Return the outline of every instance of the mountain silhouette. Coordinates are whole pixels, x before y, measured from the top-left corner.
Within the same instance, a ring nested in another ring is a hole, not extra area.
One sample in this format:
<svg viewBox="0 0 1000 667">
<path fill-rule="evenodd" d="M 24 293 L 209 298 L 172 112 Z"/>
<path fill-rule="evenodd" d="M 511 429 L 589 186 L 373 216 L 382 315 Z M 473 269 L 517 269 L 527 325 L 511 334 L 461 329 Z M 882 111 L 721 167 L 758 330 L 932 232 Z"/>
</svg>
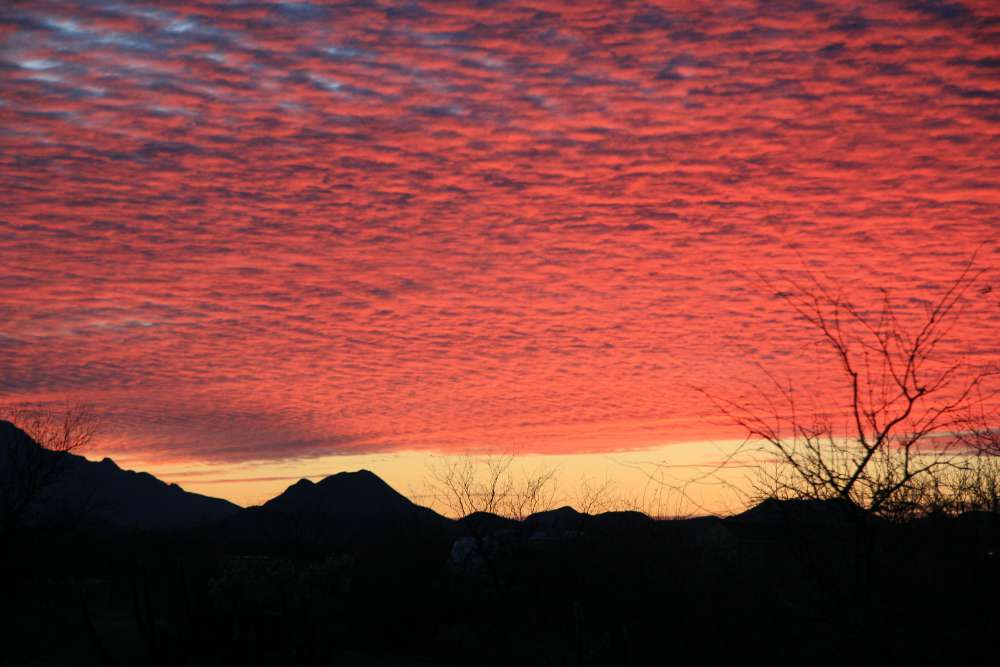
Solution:
<svg viewBox="0 0 1000 667">
<path fill-rule="evenodd" d="M 69 527 L 77 529 L 115 530 L 178 531 L 220 520 L 237 512 L 240 507 L 228 501 L 185 491 L 176 484 L 168 484 L 147 473 L 121 469 L 110 457 L 96 463 L 78 455 L 44 449 L 22 430 L 10 422 L 0 420 L 0 482 L 4 490 L 0 497 L 7 520 L 12 520 L 15 511 L 19 522 L 28 527 Z M 16 507 L 23 500 L 24 508 Z"/>
<path fill-rule="evenodd" d="M 370 471 L 363 469 L 355 472 L 342 472 L 327 477 L 317 483 L 304 478 L 289 487 L 286 491 L 264 503 L 263 508 L 279 511 L 296 511 L 306 508 L 314 509 L 318 508 L 345 513 L 370 514 L 410 512 L 417 506 Z"/>
<path fill-rule="evenodd" d="M 444 535 L 452 528 L 454 522 L 425 507 L 417 505 L 399 493 L 370 470 L 334 474 L 316 483 L 303 479 L 290 486 L 282 493 L 259 506 L 246 508 L 224 522 L 223 532 L 228 538 L 238 542 L 268 544 L 370 544 L 396 538 Z"/>
<path fill-rule="evenodd" d="M 524 525 L 529 531 L 540 537 L 550 537 L 563 534 L 567 531 L 575 531 L 581 529 L 589 516 L 581 513 L 569 506 L 565 506 L 554 509 L 537 512 L 525 518 Z"/>
<path fill-rule="evenodd" d="M 460 528 L 464 531 L 474 535 L 481 535 L 506 530 L 513 530 L 519 528 L 521 524 L 518 521 L 489 512 L 477 511 L 460 518 L 457 522 Z"/>
<path fill-rule="evenodd" d="M 777 526 L 791 523 L 796 524 L 812 524 L 816 525 L 847 524 L 859 518 L 860 510 L 847 500 L 838 498 L 826 499 L 782 499 L 768 498 L 751 508 L 726 520 L 730 522 Z"/>
</svg>

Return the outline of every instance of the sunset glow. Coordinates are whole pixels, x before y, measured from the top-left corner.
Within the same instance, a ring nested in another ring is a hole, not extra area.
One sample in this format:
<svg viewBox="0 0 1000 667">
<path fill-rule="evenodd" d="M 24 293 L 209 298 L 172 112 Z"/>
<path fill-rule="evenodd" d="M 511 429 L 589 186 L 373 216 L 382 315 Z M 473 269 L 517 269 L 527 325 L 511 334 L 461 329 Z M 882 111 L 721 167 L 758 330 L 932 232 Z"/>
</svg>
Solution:
<svg viewBox="0 0 1000 667">
<path fill-rule="evenodd" d="M 820 373 L 813 333 L 759 279 L 810 268 L 842 284 L 863 303 L 888 287 L 903 317 L 918 316 L 974 255 L 984 271 L 942 353 L 982 368 L 1000 362 L 997 232 L 1000 228 L 1000 6 L 995 2 L 681 2 L 139 3 L 102 0 L 93 3 L 19 2 L 0 7 L 0 403 L 90 402 L 104 417 L 101 445 L 87 457 L 109 456 L 189 488 L 246 503 L 264 500 L 299 477 L 372 466 L 400 490 L 417 489 L 429 457 L 496 450 L 552 455 L 571 477 L 597 475 L 606 460 L 715 460 L 716 446 L 741 436 L 696 389 L 737 393 L 765 367 L 822 391 L 839 387 Z M 631 489 L 642 483 L 625 468 L 608 468 Z"/>
</svg>

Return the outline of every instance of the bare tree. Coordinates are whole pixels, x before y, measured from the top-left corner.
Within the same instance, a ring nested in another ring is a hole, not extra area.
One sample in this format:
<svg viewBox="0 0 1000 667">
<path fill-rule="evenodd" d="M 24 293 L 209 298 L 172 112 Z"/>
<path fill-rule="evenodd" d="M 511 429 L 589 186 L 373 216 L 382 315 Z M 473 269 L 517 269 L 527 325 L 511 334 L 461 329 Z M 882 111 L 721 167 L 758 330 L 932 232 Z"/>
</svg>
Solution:
<svg viewBox="0 0 1000 667">
<path fill-rule="evenodd" d="M 1000 512 L 1000 458 L 994 454 L 979 453 L 972 458 L 968 464 L 960 469 L 955 476 L 954 484 L 947 499 L 946 508 L 953 513 L 975 511 Z"/>
<path fill-rule="evenodd" d="M 881 290 L 880 304 L 869 309 L 851 300 L 835 282 L 807 271 L 804 279 L 785 277 L 778 281 L 761 278 L 762 285 L 787 304 L 817 333 L 820 348 L 830 354 L 829 370 L 843 393 L 836 396 L 816 395 L 764 368 L 765 383 L 752 386 L 751 396 L 733 401 L 703 392 L 727 416 L 746 431 L 748 448 L 757 447 L 763 464 L 754 489 L 761 495 L 780 498 L 841 499 L 869 514 L 890 517 L 912 516 L 931 504 L 931 496 L 945 492 L 950 481 L 968 463 L 969 441 L 956 436 L 972 411 L 992 398 L 984 385 L 995 372 L 948 357 L 945 348 L 962 319 L 968 295 L 984 270 L 974 268 L 974 257 L 915 322 L 902 318 L 888 291 Z M 984 450 L 990 439 L 978 436 L 977 447 Z M 995 434 L 995 430 L 983 428 L 980 433 Z"/>
<path fill-rule="evenodd" d="M 522 520 L 534 513 L 554 508 L 556 496 L 555 468 L 545 467 L 532 470 L 516 470 L 514 465 L 516 458 L 514 454 L 476 456 L 470 455 L 431 466 L 430 475 L 430 493 L 446 511 L 460 518 L 479 513 L 488 513 L 515 520 Z"/>
<path fill-rule="evenodd" d="M 618 495 L 615 484 L 608 476 L 602 479 L 582 477 L 579 482 L 573 496 L 573 506 L 580 512 L 586 514 L 596 514 L 625 508 L 629 505 Z"/>
<path fill-rule="evenodd" d="M 463 457 L 449 460 L 445 459 L 430 467 L 429 493 L 446 512 L 461 519 L 467 537 L 454 544 L 452 556 L 456 563 L 473 570 L 483 568 L 496 586 L 502 585 L 504 578 L 499 571 L 496 556 L 502 545 L 493 533 L 497 523 L 491 514 L 505 519 L 520 521 L 537 512 L 554 508 L 556 499 L 555 468 L 545 467 L 532 470 L 515 470 L 516 456 L 512 454 L 477 456 L 468 454 Z"/>
<path fill-rule="evenodd" d="M 990 410 L 989 402 L 985 396 L 979 394 L 973 402 L 969 411 L 963 418 L 957 435 L 961 443 L 972 453 L 985 456 L 1000 457 L 1000 413 Z"/>
<path fill-rule="evenodd" d="M 91 444 L 98 430 L 98 420 L 91 410 L 81 405 L 67 405 L 62 411 L 39 409 L 32 409 L 16 406 L 0 407 L 0 499 L 0 541 L 5 541 L 21 526 L 26 514 L 35 503 L 39 502 L 47 488 L 58 480 L 68 455 Z M 22 432 L 35 443 L 26 441 Z"/>
</svg>

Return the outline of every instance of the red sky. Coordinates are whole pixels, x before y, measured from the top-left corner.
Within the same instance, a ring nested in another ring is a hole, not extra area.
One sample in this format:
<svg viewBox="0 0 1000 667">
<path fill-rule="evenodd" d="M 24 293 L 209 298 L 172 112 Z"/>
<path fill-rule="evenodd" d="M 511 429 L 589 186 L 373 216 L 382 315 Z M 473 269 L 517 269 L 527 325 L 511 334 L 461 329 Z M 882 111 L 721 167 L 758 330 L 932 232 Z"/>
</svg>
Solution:
<svg viewBox="0 0 1000 667">
<path fill-rule="evenodd" d="M 147 462 L 245 463 L 353 453 L 498 447 L 564 453 L 634 448 L 729 435 L 691 384 L 723 393 L 757 373 L 758 363 L 804 382 L 818 377 L 804 343 L 813 337 L 780 300 L 753 285 L 754 271 L 771 276 L 809 266 L 851 286 L 889 287 L 910 315 L 953 278 L 980 243 L 979 265 L 987 270 L 946 350 L 981 365 L 999 361 L 1000 288 L 980 295 L 996 280 L 1000 150 L 1000 8 L 995 2 L 677 2 L 147 3 L 99 0 L 82 7 L 40 2 L 6 2 L 0 12 L 0 398 L 8 402 L 88 401 L 106 415 L 105 448 Z"/>
</svg>

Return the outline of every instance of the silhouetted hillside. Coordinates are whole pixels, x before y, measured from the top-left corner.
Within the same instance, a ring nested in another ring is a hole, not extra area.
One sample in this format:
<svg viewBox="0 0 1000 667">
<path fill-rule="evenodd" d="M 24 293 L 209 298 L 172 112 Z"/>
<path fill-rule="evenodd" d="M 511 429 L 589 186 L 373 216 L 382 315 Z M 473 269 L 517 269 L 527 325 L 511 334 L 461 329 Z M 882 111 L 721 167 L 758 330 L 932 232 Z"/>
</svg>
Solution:
<svg viewBox="0 0 1000 667">
<path fill-rule="evenodd" d="M 453 525 L 452 521 L 425 507 L 414 504 L 369 470 L 333 474 L 317 483 L 303 479 L 288 487 L 283 493 L 259 506 L 245 508 L 225 522 L 221 532 L 228 538 L 241 543 L 266 544 L 300 544 L 321 545 L 378 543 L 390 539 L 408 539 L 424 537 L 445 536 Z"/>
<path fill-rule="evenodd" d="M 67 525 L 77 529 L 120 529 L 158 531 L 178 531 L 220 520 L 235 513 L 240 508 L 228 501 L 185 491 L 176 484 L 168 484 L 147 473 L 120 469 L 109 457 L 97 463 L 71 453 L 52 452 L 41 447 L 19 428 L 7 421 L 0 421 L 0 478 L 4 486 L 5 502 L 10 502 L 11 496 L 31 491 L 31 497 L 21 516 L 22 523 L 32 527 Z"/>
<path fill-rule="evenodd" d="M 475 512 L 457 520 L 459 528 L 466 532 L 474 534 L 485 534 L 503 530 L 513 530 L 520 526 L 520 523 L 512 519 L 504 517 L 488 512 Z"/>
<path fill-rule="evenodd" d="M 857 520 L 853 509 L 836 502 L 767 501 L 735 517 L 658 521 L 637 512 L 581 513 L 569 507 L 536 513 L 519 522 L 482 512 L 453 521 L 411 502 L 369 471 L 335 474 L 317 483 L 301 480 L 261 506 L 236 511 L 226 502 L 185 493 L 146 474 L 120 470 L 110 459 L 96 463 L 67 455 L 62 480 L 52 487 L 36 526 L 0 543 L 0 618 L 0 662 L 27 665 L 377 665 L 539 665 L 732 664 L 756 660 L 795 665 L 991 664 L 1000 548 L 1000 519 L 987 512 L 901 523 Z M 0 424 L 4 483 L 25 452 L 44 462 L 50 456 L 9 424 Z M 110 501 L 96 510 L 105 523 L 148 530 L 74 532 L 88 497 Z M 214 510 L 224 516 L 206 530 L 163 532 L 159 528 L 192 525 Z M 913 641 L 916 627 L 928 641 Z"/>
<path fill-rule="evenodd" d="M 552 535 L 558 534 L 567 531 L 575 531 L 581 529 L 587 516 L 568 506 L 564 506 L 559 508 L 537 512 L 525 518 L 524 523 L 526 527 L 535 532 Z"/>
<path fill-rule="evenodd" d="M 355 472 L 342 472 L 327 477 L 316 484 L 307 479 L 300 480 L 281 494 L 264 503 L 263 508 L 279 511 L 297 511 L 307 508 L 314 509 L 319 507 L 344 513 L 370 514 L 408 512 L 417 506 L 396 491 L 375 474 L 363 469 Z"/>
<path fill-rule="evenodd" d="M 856 522 L 864 516 L 861 510 L 846 500 L 838 498 L 826 500 L 810 499 L 779 499 L 769 498 L 737 515 L 730 517 L 728 521 L 774 525 L 791 523 L 802 524 L 820 524 L 835 525 Z"/>
</svg>

